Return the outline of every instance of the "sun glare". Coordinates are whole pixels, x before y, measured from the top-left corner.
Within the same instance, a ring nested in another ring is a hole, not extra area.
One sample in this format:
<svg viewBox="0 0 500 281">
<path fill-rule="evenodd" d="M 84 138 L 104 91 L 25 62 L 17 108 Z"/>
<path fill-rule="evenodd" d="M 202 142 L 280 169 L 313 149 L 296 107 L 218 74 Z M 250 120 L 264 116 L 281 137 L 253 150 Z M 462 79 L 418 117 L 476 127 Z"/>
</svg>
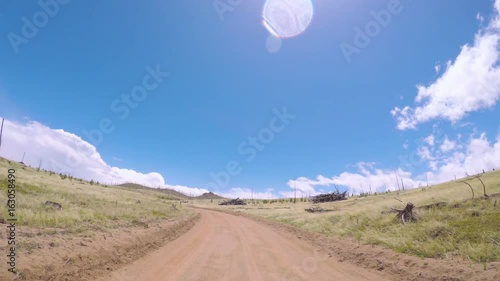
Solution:
<svg viewBox="0 0 500 281">
<path fill-rule="evenodd" d="M 287 38 L 294 37 L 302 33 L 307 29 L 311 22 L 313 17 L 313 6 L 311 0 L 267 0 L 263 10 L 263 23 L 267 30 L 274 36 L 282 38 Z"/>
</svg>

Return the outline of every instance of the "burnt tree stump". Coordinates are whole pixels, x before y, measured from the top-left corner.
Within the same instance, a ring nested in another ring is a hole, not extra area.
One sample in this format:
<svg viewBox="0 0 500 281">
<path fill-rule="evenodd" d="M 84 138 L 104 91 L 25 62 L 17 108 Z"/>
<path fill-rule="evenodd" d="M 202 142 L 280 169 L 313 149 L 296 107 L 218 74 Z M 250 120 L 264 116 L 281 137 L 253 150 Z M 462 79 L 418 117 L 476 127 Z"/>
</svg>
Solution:
<svg viewBox="0 0 500 281">
<path fill-rule="evenodd" d="M 404 225 L 405 224 L 408 222 L 416 221 L 416 217 L 414 213 L 413 214 L 413 210 L 415 207 L 413 203 L 409 202 L 404 209 L 400 210 L 401 209 L 394 209 L 393 207 L 392 211 L 397 212 L 396 219 L 401 221 Z"/>
</svg>

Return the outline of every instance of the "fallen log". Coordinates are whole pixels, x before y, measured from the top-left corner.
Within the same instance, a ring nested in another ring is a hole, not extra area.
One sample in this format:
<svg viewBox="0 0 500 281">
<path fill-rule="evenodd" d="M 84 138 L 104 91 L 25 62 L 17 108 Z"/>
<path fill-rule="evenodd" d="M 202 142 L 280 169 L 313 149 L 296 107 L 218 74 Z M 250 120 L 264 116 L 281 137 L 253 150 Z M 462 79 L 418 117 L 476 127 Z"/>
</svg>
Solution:
<svg viewBox="0 0 500 281">
<path fill-rule="evenodd" d="M 304 209 L 304 211 L 311 213 L 318 213 L 331 212 L 336 210 L 334 209 L 325 209 L 318 205 L 314 205 L 309 208 Z"/>
<path fill-rule="evenodd" d="M 47 206 L 53 207 L 58 210 L 60 210 L 62 207 L 62 205 L 56 202 L 48 201 L 47 201 L 43 204 Z"/>
</svg>

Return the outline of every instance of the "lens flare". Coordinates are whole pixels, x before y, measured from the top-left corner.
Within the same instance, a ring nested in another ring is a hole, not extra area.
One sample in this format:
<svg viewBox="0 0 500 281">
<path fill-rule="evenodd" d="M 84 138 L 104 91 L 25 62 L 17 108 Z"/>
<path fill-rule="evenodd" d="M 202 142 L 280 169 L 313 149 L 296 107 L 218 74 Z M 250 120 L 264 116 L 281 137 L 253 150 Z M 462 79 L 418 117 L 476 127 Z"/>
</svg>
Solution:
<svg viewBox="0 0 500 281">
<path fill-rule="evenodd" d="M 296 36 L 302 33 L 307 29 L 311 22 L 313 17 L 313 6 L 310 0 L 267 0 L 265 4 L 262 17 L 263 17 L 263 24 L 270 33 L 277 37 L 284 38 L 288 38 Z"/>
<path fill-rule="evenodd" d="M 266 49 L 267 49 L 269 53 L 273 54 L 279 52 L 281 48 L 282 44 L 282 39 L 273 35 L 269 35 L 266 41 Z"/>
</svg>

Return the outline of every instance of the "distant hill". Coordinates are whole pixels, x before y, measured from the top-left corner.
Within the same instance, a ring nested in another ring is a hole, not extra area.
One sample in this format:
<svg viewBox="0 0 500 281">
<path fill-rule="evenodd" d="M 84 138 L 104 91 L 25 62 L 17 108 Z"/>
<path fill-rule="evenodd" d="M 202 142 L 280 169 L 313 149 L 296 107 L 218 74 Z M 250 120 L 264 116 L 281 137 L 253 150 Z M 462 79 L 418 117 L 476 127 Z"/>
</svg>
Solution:
<svg viewBox="0 0 500 281">
<path fill-rule="evenodd" d="M 211 192 L 207 193 L 205 193 L 199 196 L 193 198 L 198 199 L 225 199 L 225 198 Z"/>
<path fill-rule="evenodd" d="M 139 184 L 131 183 L 124 183 L 124 184 L 117 185 L 119 186 L 128 188 L 139 189 L 152 189 L 160 191 L 170 196 L 175 197 L 179 199 L 186 199 L 191 198 L 177 191 L 170 189 L 163 188 L 159 189 L 147 187 Z"/>
<path fill-rule="evenodd" d="M 177 191 L 170 189 L 163 188 L 161 189 L 152 188 L 144 186 L 139 184 L 131 183 L 124 183 L 116 186 L 137 189 L 151 189 L 160 191 L 172 197 L 175 197 L 179 199 L 227 199 L 223 197 L 211 192 L 205 193 L 199 196 L 194 197 L 188 196 Z"/>
</svg>

